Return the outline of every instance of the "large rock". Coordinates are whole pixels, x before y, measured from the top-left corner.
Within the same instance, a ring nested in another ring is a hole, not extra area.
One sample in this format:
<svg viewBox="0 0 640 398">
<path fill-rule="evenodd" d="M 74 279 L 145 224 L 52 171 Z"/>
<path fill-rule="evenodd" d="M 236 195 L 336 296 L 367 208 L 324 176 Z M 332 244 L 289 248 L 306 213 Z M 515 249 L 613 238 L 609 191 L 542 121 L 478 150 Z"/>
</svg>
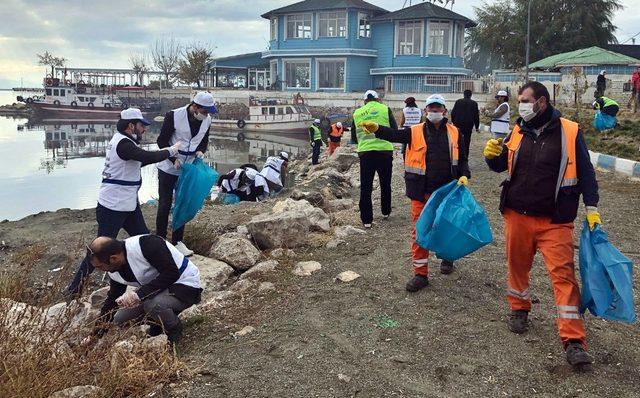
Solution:
<svg viewBox="0 0 640 398">
<path fill-rule="evenodd" d="M 272 249 L 284 247 L 298 247 L 306 244 L 310 226 L 310 221 L 304 212 L 286 212 L 277 214 L 264 214 L 253 217 L 247 226 L 252 237 L 261 249 Z"/>
<path fill-rule="evenodd" d="M 69 388 L 56 392 L 49 396 L 49 398 L 97 398 L 105 395 L 105 391 L 101 388 L 96 386 L 90 385 L 86 385 L 82 386 L 77 386 Z"/>
<path fill-rule="evenodd" d="M 292 272 L 298 276 L 309 276 L 322 268 L 320 263 L 315 261 L 306 261 L 304 262 L 300 262 L 296 264 Z"/>
<path fill-rule="evenodd" d="M 105 286 L 105 287 L 99 289 L 90 294 L 89 300 L 90 304 L 94 308 L 100 309 L 106 299 L 108 292 L 110 288 L 109 286 Z"/>
<path fill-rule="evenodd" d="M 210 251 L 210 257 L 220 260 L 239 270 L 245 270 L 255 265 L 261 257 L 260 251 L 246 238 L 236 233 L 226 233 L 218 238 L 216 242 L 212 247 Z"/>
<path fill-rule="evenodd" d="M 205 293 L 208 291 L 212 291 L 219 290 L 233 273 L 234 269 L 225 262 L 210 258 L 198 255 L 194 255 L 190 258 L 200 271 L 200 278 L 202 287 Z"/>
<path fill-rule="evenodd" d="M 343 172 L 347 171 L 355 164 L 359 162 L 359 159 L 356 153 L 350 148 L 346 146 L 341 146 L 335 150 L 331 157 L 330 156 L 330 161 L 338 171 Z"/>
<path fill-rule="evenodd" d="M 347 226 L 340 226 L 335 228 L 335 236 L 339 239 L 345 239 L 352 236 L 356 235 L 365 234 L 366 232 L 365 230 L 354 227 L 350 225 L 345 225 Z"/>
<path fill-rule="evenodd" d="M 278 267 L 279 263 L 273 259 L 268 261 L 262 262 L 256 265 L 241 275 L 239 279 L 241 280 L 249 278 L 254 279 L 258 279 L 269 273 L 274 271 Z"/>
<path fill-rule="evenodd" d="M 287 199 L 276 203 L 272 210 L 273 214 L 280 214 L 288 212 L 303 212 L 308 217 L 310 224 L 312 230 L 326 232 L 330 230 L 330 218 L 322 209 L 312 206 L 307 200 L 301 200 L 297 201 L 289 198 Z"/>
<path fill-rule="evenodd" d="M 304 190 L 294 189 L 290 195 L 291 198 L 295 200 L 307 200 L 311 204 L 315 206 L 322 206 L 325 200 L 323 195 L 317 190 L 313 189 L 308 190 Z"/>
</svg>

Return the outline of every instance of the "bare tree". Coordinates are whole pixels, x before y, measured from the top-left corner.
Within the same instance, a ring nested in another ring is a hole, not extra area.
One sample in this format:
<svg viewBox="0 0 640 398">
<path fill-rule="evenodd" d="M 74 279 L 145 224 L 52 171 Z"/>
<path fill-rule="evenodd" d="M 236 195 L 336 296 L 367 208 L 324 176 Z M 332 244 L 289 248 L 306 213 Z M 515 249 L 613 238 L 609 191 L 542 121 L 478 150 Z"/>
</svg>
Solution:
<svg viewBox="0 0 640 398">
<path fill-rule="evenodd" d="M 177 75 L 178 66 L 182 48 L 181 43 L 172 36 L 157 39 L 150 49 L 151 58 L 155 67 L 163 73 L 167 87 L 170 85 L 170 81 Z"/>
<path fill-rule="evenodd" d="M 47 66 L 51 67 L 51 76 L 53 79 L 56 66 L 59 68 L 66 66 L 67 60 L 63 57 L 56 57 L 51 54 L 46 50 L 44 54 L 36 54 L 38 58 L 38 64 L 40 65 Z"/>
<path fill-rule="evenodd" d="M 183 49 L 182 57 L 179 62 L 178 76 L 181 81 L 188 84 L 196 84 L 198 88 L 202 87 L 200 83 L 206 71 L 208 63 L 210 62 L 213 56 L 213 51 L 214 47 L 207 43 L 195 42 Z"/>
<path fill-rule="evenodd" d="M 132 69 L 136 75 L 137 82 L 141 85 L 143 84 L 144 75 L 148 73 L 150 69 L 148 60 L 147 55 L 144 51 L 140 54 L 131 54 L 129 58 L 130 65 Z"/>
</svg>

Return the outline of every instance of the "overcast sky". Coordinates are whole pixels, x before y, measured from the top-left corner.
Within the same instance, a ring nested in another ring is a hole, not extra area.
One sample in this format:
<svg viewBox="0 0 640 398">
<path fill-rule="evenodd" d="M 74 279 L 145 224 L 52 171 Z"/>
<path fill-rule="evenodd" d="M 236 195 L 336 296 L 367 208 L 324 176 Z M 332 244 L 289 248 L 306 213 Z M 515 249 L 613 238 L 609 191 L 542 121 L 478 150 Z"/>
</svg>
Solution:
<svg viewBox="0 0 640 398">
<path fill-rule="evenodd" d="M 19 86 L 22 77 L 26 86 L 38 86 L 46 70 L 37 64 L 36 54 L 47 50 L 58 56 L 67 58 L 71 67 L 108 67 L 129 68 L 129 54 L 143 52 L 158 37 L 172 35 L 187 42 L 196 40 L 209 42 L 216 47 L 215 56 L 224 56 L 264 50 L 268 42 L 268 22 L 259 16 L 266 11 L 294 3 L 294 0 L 192 0 L 188 1 L 166 0 L 98 0 L 89 2 L 84 0 L 2 0 L 0 16 L 0 88 Z M 626 9 L 616 15 L 614 22 L 618 27 L 617 37 L 622 42 L 640 31 L 640 0 L 621 0 Z M 457 0 L 453 10 L 468 17 L 474 18 L 473 6 L 481 5 L 483 0 Z M 371 0 L 370 2 L 391 11 L 401 8 L 405 0 Z"/>
</svg>

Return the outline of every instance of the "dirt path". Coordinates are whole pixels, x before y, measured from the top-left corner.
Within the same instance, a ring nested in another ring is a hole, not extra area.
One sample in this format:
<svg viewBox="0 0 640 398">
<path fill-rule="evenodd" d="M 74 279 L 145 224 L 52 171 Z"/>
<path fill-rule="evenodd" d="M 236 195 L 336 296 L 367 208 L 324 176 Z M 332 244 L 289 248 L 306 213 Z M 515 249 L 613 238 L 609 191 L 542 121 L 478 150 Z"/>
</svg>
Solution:
<svg viewBox="0 0 640 398">
<path fill-rule="evenodd" d="M 403 286 L 411 274 L 409 243 L 408 201 L 403 194 L 404 184 L 398 159 L 395 165 L 393 211 L 390 221 L 377 221 L 366 235 L 350 237 L 348 244 L 334 249 L 319 248 L 298 253 L 298 259 L 322 262 L 322 270 L 306 278 L 292 276 L 287 263 L 279 273 L 266 279 L 275 283 L 278 291 L 262 296 L 256 294 L 210 314 L 189 326 L 181 350 L 190 363 L 204 371 L 182 390 L 187 397 L 456 397 L 460 396 L 629 397 L 640 396 L 640 327 L 606 322 L 589 316 L 587 320 L 589 349 L 596 359 L 595 370 L 589 374 L 574 374 L 566 364 L 557 334 L 552 293 L 545 269 L 538 257 L 532 273 L 532 290 L 539 299 L 532 312 L 533 326 L 528 334 L 520 336 L 508 332 L 505 322 L 508 311 L 504 295 L 506 269 L 500 216 L 497 210 L 498 186 L 503 177 L 489 172 L 481 157 L 481 146 L 487 135 L 475 135 L 473 145 L 471 190 L 490 215 L 495 237 L 495 243 L 457 263 L 456 272 L 446 277 L 440 274 L 437 262 L 431 262 L 431 286 L 417 294 L 406 293 Z M 635 261 L 639 263 L 640 223 L 640 184 L 612 174 L 598 174 L 601 185 L 601 212 L 611 240 Z M 363 276 L 350 284 L 339 284 L 333 281 L 337 273 L 350 269 Z M 229 334 L 249 324 L 257 329 L 252 334 L 236 339 Z M 355 211 L 347 223 L 355 223 L 358 218 Z M 346 375 L 349 381 L 339 379 L 338 374 Z"/>
</svg>

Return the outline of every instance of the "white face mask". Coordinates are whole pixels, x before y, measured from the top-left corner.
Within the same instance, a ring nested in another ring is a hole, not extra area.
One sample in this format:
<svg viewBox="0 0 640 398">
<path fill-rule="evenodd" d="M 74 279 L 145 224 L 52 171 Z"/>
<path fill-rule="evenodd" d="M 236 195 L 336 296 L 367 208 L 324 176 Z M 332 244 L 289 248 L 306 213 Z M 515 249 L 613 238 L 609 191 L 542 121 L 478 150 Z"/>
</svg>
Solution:
<svg viewBox="0 0 640 398">
<path fill-rule="evenodd" d="M 427 118 L 430 122 L 435 123 L 441 122 L 444 117 L 443 113 L 437 112 L 428 112 L 427 114 Z"/>
<path fill-rule="evenodd" d="M 533 103 L 520 103 L 519 106 L 518 111 L 519 109 L 519 114 L 525 122 L 528 122 L 534 118 L 537 114 L 538 113 L 534 111 L 534 106 L 537 101 Z"/>
<path fill-rule="evenodd" d="M 194 116 L 196 120 L 202 121 L 206 119 L 207 117 L 207 115 L 197 112 L 196 112 Z"/>
</svg>

